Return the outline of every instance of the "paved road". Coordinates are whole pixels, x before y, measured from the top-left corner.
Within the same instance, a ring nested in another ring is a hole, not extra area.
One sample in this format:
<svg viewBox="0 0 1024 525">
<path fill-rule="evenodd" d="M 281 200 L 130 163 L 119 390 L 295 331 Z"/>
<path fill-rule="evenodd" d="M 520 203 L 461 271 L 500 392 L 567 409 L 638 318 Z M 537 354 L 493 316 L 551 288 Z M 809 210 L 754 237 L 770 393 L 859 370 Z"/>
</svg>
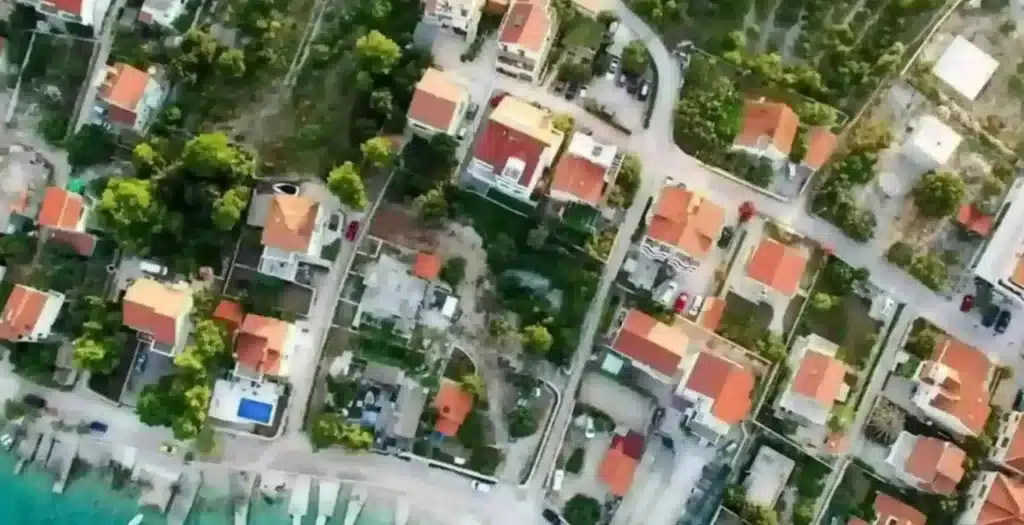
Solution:
<svg viewBox="0 0 1024 525">
<path fill-rule="evenodd" d="M 93 101 L 100 86 L 93 81 L 99 68 L 105 68 L 110 54 L 115 36 L 115 29 L 118 25 L 117 20 L 119 14 L 126 4 L 128 0 L 115 0 L 104 19 L 102 31 L 90 62 L 84 88 L 80 93 L 80 97 L 76 102 L 73 118 L 69 126 L 69 135 L 77 132 L 88 120 Z"/>
</svg>

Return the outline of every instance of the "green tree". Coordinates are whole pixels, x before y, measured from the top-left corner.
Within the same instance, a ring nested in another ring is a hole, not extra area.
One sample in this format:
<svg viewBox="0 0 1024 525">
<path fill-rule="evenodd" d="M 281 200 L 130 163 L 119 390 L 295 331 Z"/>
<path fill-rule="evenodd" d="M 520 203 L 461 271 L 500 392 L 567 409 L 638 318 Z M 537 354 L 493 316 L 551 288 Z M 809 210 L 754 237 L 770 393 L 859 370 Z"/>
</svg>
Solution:
<svg viewBox="0 0 1024 525">
<path fill-rule="evenodd" d="M 522 338 L 523 348 L 533 355 L 540 355 L 546 353 L 551 349 L 553 342 L 553 338 L 546 326 L 536 324 L 526 326 L 522 330 Z"/>
<path fill-rule="evenodd" d="M 107 131 L 103 126 L 96 124 L 86 124 L 75 134 L 68 139 L 64 145 L 67 151 L 69 164 L 76 168 L 82 168 L 104 163 L 110 161 L 114 154 L 116 145 L 114 135 Z"/>
<path fill-rule="evenodd" d="M 401 48 L 392 40 L 377 30 L 371 30 L 368 34 L 358 38 L 356 42 L 356 58 L 364 69 L 374 74 L 388 74 L 401 57 Z"/>
<path fill-rule="evenodd" d="M 904 347 L 907 352 L 922 359 L 928 359 L 934 352 L 942 336 L 933 327 L 927 326 L 913 332 L 907 340 Z"/>
<path fill-rule="evenodd" d="M 599 501 L 589 496 L 582 494 L 575 494 L 565 505 L 563 511 L 563 515 L 570 525 L 595 525 L 600 521 L 602 514 L 602 506 Z"/>
<path fill-rule="evenodd" d="M 552 121 L 552 127 L 568 136 L 573 130 L 575 126 L 575 119 L 571 114 L 565 113 L 558 113 L 553 116 Z"/>
<path fill-rule="evenodd" d="M 186 144 L 181 157 L 181 169 L 192 177 L 222 186 L 232 186 L 250 181 L 254 176 L 255 167 L 250 156 L 231 143 L 223 132 L 201 134 L 192 139 Z"/>
<path fill-rule="evenodd" d="M 339 198 L 343 205 L 356 210 L 365 210 L 369 205 L 363 182 L 357 169 L 352 162 L 345 162 L 345 163 L 333 169 L 328 176 L 328 186 L 332 192 Z"/>
<path fill-rule="evenodd" d="M 240 49 L 234 48 L 229 48 L 220 53 L 216 60 L 216 66 L 219 74 L 228 79 L 240 79 L 245 75 L 246 67 L 244 52 Z"/>
<path fill-rule="evenodd" d="M 518 406 L 510 412 L 507 419 L 509 436 L 514 439 L 522 438 L 533 435 L 538 430 L 539 422 L 529 407 L 523 406 Z"/>
<path fill-rule="evenodd" d="M 213 205 L 212 222 L 219 229 L 225 231 L 229 231 L 233 230 L 241 218 L 242 213 L 246 206 L 250 191 L 248 187 L 240 186 L 228 191 L 215 200 Z"/>
<path fill-rule="evenodd" d="M 825 312 L 837 306 L 840 300 L 838 297 L 817 291 L 811 298 L 811 302 L 810 306 L 816 311 L 821 312 Z"/>
<path fill-rule="evenodd" d="M 622 68 L 624 72 L 638 76 L 646 72 L 648 65 L 648 56 L 646 48 L 642 40 L 634 40 L 624 47 L 622 53 Z"/>
<path fill-rule="evenodd" d="M 578 84 L 586 83 L 593 76 L 593 70 L 590 65 L 582 62 L 566 59 L 558 66 L 558 79 L 569 83 Z"/>
<path fill-rule="evenodd" d="M 133 150 L 132 161 L 137 175 L 141 178 L 149 178 L 165 168 L 166 163 L 161 155 L 157 153 L 151 144 L 144 142 L 140 142 Z"/>
<path fill-rule="evenodd" d="M 948 269 L 946 265 L 939 257 L 927 253 L 916 255 L 908 268 L 909 273 L 927 287 L 933 290 L 940 290 L 945 288 L 948 283 Z"/>
<path fill-rule="evenodd" d="M 374 137 L 364 142 L 360 147 L 364 161 L 377 168 L 382 168 L 390 162 L 393 154 L 391 141 L 384 137 Z"/>
<path fill-rule="evenodd" d="M 597 21 L 605 26 L 609 26 L 613 23 L 619 21 L 619 17 L 614 11 L 608 10 L 604 10 L 599 12 L 597 16 Z"/>
<path fill-rule="evenodd" d="M 582 469 L 585 457 L 585 451 L 583 447 L 576 447 L 570 455 L 565 465 L 566 471 L 573 474 L 579 474 Z"/>
<path fill-rule="evenodd" d="M 104 228 L 113 234 L 119 245 L 131 253 L 145 253 L 148 248 L 150 236 L 157 227 L 156 205 L 152 193 L 152 186 L 150 180 L 116 177 L 109 179 L 97 207 L 97 214 Z"/>
<path fill-rule="evenodd" d="M 462 283 L 465 277 L 466 259 L 462 257 L 456 256 L 445 261 L 440 274 L 441 280 L 456 288 Z"/>
<path fill-rule="evenodd" d="M 419 218 L 429 225 L 435 225 L 440 223 L 448 214 L 448 203 L 442 190 L 438 188 L 434 188 L 415 198 L 413 202 L 413 209 Z"/>
<path fill-rule="evenodd" d="M 512 334 L 514 328 L 505 315 L 497 315 L 488 322 L 488 335 L 495 340 L 498 341 Z"/>
<path fill-rule="evenodd" d="M 778 362 L 786 358 L 787 353 L 785 343 L 780 335 L 775 333 L 770 333 L 755 343 L 755 349 L 759 355 L 772 362 Z"/>
<path fill-rule="evenodd" d="M 459 385 L 461 389 L 476 399 L 484 399 L 487 397 L 486 392 L 486 385 L 481 375 L 477 373 L 470 373 L 462 376 L 459 380 Z"/>
<path fill-rule="evenodd" d="M 194 446 L 197 452 L 205 456 L 213 456 L 217 454 L 219 448 L 217 440 L 216 431 L 212 424 L 208 422 L 203 425 L 195 439 Z"/>
<path fill-rule="evenodd" d="M 929 172 L 924 175 L 918 185 L 914 188 L 913 193 L 915 204 L 922 215 L 932 218 L 939 218 L 949 216 L 956 212 L 965 195 L 964 181 L 959 175 L 951 172 Z"/>
<path fill-rule="evenodd" d="M 112 340 L 98 340 L 91 338 L 82 337 L 74 340 L 73 364 L 77 368 L 103 375 L 111 373 L 116 369 L 119 359 L 118 353 L 110 351 Z"/>
</svg>

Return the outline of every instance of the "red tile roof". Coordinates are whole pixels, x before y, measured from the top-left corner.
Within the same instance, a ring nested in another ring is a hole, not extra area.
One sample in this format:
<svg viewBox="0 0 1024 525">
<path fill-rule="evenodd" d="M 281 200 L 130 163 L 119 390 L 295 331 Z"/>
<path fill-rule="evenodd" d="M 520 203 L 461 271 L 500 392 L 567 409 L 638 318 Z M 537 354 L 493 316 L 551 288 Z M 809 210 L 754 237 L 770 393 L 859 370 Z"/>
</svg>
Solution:
<svg viewBox="0 0 1024 525">
<path fill-rule="evenodd" d="M 47 294 L 33 288 L 17 284 L 11 292 L 4 307 L 0 321 L 0 339 L 15 342 L 31 335 L 41 316 L 47 300 Z"/>
<path fill-rule="evenodd" d="M 982 213 L 974 204 L 969 203 L 965 203 L 960 206 L 957 218 L 957 222 L 963 226 L 966 230 L 973 232 L 983 237 L 987 237 L 991 233 L 994 226 L 994 216 Z"/>
<path fill-rule="evenodd" d="M 876 522 L 882 525 L 888 524 L 890 520 L 894 520 L 894 525 L 925 525 L 926 521 L 926 517 L 923 513 L 901 501 L 881 492 L 877 492 L 874 505 L 877 517 Z"/>
<path fill-rule="evenodd" d="M 969 429 L 976 434 L 981 432 L 991 410 L 988 389 L 988 378 L 993 367 L 992 363 L 984 353 L 954 338 L 947 336 L 944 340 L 938 343 L 932 361 L 943 364 L 955 371 L 955 377 L 948 378 L 942 385 L 942 392 L 932 400 L 932 405 L 956 417 Z M 931 362 L 925 361 L 926 367 Z M 925 377 L 926 383 L 931 381 Z"/>
<path fill-rule="evenodd" d="M 53 228 L 74 229 L 81 218 L 84 210 L 84 202 L 82 196 L 58 187 L 50 187 L 46 189 L 42 202 L 38 218 L 38 222 L 41 226 Z"/>
<path fill-rule="evenodd" d="M 773 239 L 764 238 L 748 262 L 747 270 L 748 276 L 788 296 L 792 296 L 797 290 L 809 259 L 796 248 L 784 245 Z"/>
<path fill-rule="evenodd" d="M 597 206 L 601 198 L 604 186 L 604 178 L 607 171 L 604 167 L 594 163 L 587 159 L 566 153 L 562 157 L 556 166 L 549 191 L 560 191 L 574 196 L 583 201 Z"/>
<path fill-rule="evenodd" d="M 662 323 L 640 310 L 629 310 L 621 328 L 612 345 L 614 350 L 634 360 L 644 364 L 667 376 L 675 375 L 682 359 L 686 354 L 689 338 L 682 330 Z"/>
<path fill-rule="evenodd" d="M 129 286 L 123 300 L 123 320 L 124 324 L 140 332 L 148 333 L 158 343 L 173 345 L 177 342 L 177 320 L 189 312 L 191 305 L 191 297 L 188 291 L 178 289 L 150 279 L 138 279 Z"/>
<path fill-rule="evenodd" d="M 286 345 L 290 327 L 290 323 L 278 319 L 252 314 L 247 314 L 237 336 L 235 349 L 237 361 L 252 370 L 266 375 L 279 375 L 281 362 L 287 350 Z"/>
<path fill-rule="evenodd" d="M 793 392 L 814 400 L 827 408 L 831 408 L 840 394 L 844 381 L 846 368 L 842 361 L 808 348 L 794 377 L 792 388 Z"/>
<path fill-rule="evenodd" d="M 262 244 L 286 251 L 304 252 L 308 249 L 317 225 L 317 217 L 320 205 L 315 201 L 307 197 L 291 195 L 276 195 L 272 198 L 262 235 Z"/>
<path fill-rule="evenodd" d="M 234 335 L 237 329 L 242 325 L 244 318 L 244 311 L 241 305 L 237 302 L 225 299 L 220 301 L 213 312 L 213 319 L 221 323 L 227 330 L 230 335 Z"/>
<path fill-rule="evenodd" d="M 408 112 L 408 118 L 415 120 L 439 130 L 446 130 L 451 126 L 452 120 L 455 117 L 457 106 L 465 94 L 461 87 L 449 78 L 442 72 L 433 68 L 428 68 L 421 79 L 417 84 Z"/>
<path fill-rule="evenodd" d="M 635 432 L 630 431 L 625 435 L 614 435 L 611 444 L 599 468 L 598 476 L 606 485 L 612 494 L 620 497 L 625 496 L 631 485 L 644 448 L 644 436 Z"/>
<path fill-rule="evenodd" d="M 1024 525 L 1024 482 L 1007 476 L 1001 473 L 996 473 L 987 497 L 981 507 L 976 525 Z"/>
<path fill-rule="evenodd" d="M 782 153 L 789 154 L 799 126 L 799 118 L 793 110 L 785 104 L 776 102 L 747 100 L 744 106 L 741 124 L 741 129 L 735 140 L 737 144 L 753 148 L 761 146 L 760 140 L 766 138 Z"/>
<path fill-rule="evenodd" d="M 413 268 L 413 272 L 416 277 L 428 280 L 433 280 L 439 277 L 442 266 L 442 261 L 439 255 L 431 253 L 421 252 L 417 254 Z"/>
<path fill-rule="evenodd" d="M 815 127 L 810 132 L 807 141 L 806 151 L 802 163 L 814 170 L 818 170 L 827 162 L 837 145 L 838 141 L 838 137 L 827 128 L 823 127 Z"/>
<path fill-rule="evenodd" d="M 690 373 L 685 388 L 704 395 L 713 400 L 712 414 L 719 420 L 727 424 L 735 424 L 746 418 L 751 410 L 754 384 L 754 376 L 752 372 L 733 362 L 707 352 L 700 352 Z"/>
<path fill-rule="evenodd" d="M 49 0 L 56 8 L 59 12 L 72 13 L 80 16 L 84 14 L 83 11 L 84 0 Z"/>
<path fill-rule="evenodd" d="M 145 91 L 150 78 L 147 73 L 124 63 L 118 63 L 108 68 L 107 77 L 99 93 L 99 97 L 109 105 L 107 119 L 111 121 L 127 125 L 134 125 L 137 118 L 136 111 Z"/>
<path fill-rule="evenodd" d="M 907 473 L 922 481 L 921 488 L 934 492 L 944 494 L 952 494 L 965 473 L 964 463 L 966 456 L 965 452 L 954 444 L 936 438 L 924 436 L 918 436 L 915 441 L 910 455 L 907 460 L 905 467 Z"/>
<path fill-rule="evenodd" d="M 511 128 L 493 120 L 488 120 L 483 132 L 477 140 L 473 154 L 475 158 L 489 165 L 495 174 L 500 174 L 510 158 L 517 158 L 525 162 L 525 167 L 518 181 L 520 186 L 528 187 L 532 184 L 535 171 L 540 161 L 540 157 L 547 146 L 543 141 Z"/>
<path fill-rule="evenodd" d="M 437 419 L 435 430 L 443 435 L 451 437 L 456 435 L 459 429 L 472 410 L 473 404 L 473 397 L 455 382 L 450 380 L 445 380 L 442 384 L 439 391 L 434 400 L 433 406 L 437 412 Z"/>
<path fill-rule="evenodd" d="M 70 246 L 76 253 L 84 257 L 88 257 L 92 255 L 96 245 L 97 239 L 95 235 L 84 232 L 54 229 L 49 232 L 49 240 Z"/>
<path fill-rule="evenodd" d="M 656 240 L 674 246 L 687 255 L 697 260 L 703 260 L 713 248 L 725 224 L 725 210 L 716 203 L 698 195 L 694 192 L 677 186 L 666 186 L 662 191 L 647 230 L 647 235 Z"/>
<path fill-rule="evenodd" d="M 503 44 L 516 45 L 535 52 L 541 51 L 544 44 L 544 39 L 551 28 L 553 22 L 549 17 L 547 10 L 548 3 L 544 0 L 526 0 L 515 2 L 508 11 L 501 24 L 499 36 L 499 42 Z"/>
</svg>

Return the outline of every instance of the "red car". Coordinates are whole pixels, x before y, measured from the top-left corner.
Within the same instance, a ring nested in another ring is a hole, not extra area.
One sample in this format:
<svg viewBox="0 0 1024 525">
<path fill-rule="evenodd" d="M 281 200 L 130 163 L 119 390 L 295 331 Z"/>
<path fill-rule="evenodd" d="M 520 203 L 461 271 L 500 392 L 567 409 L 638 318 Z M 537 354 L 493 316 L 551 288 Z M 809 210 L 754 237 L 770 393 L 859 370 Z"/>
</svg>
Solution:
<svg viewBox="0 0 1024 525">
<path fill-rule="evenodd" d="M 359 222 L 354 220 L 349 223 L 346 229 L 345 237 L 349 241 L 355 241 L 359 228 Z"/>
<path fill-rule="evenodd" d="M 678 314 L 682 314 L 685 310 L 689 299 L 688 294 L 684 292 L 677 298 L 674 304 L 674 311 Z"/>
<path fill-rule="evenodd" d="M 960 306 L 960 312 L 969 312 L 972 308 L 974 304 L 974 295 L 965 295 L 962 299 Z"/>
</svg>

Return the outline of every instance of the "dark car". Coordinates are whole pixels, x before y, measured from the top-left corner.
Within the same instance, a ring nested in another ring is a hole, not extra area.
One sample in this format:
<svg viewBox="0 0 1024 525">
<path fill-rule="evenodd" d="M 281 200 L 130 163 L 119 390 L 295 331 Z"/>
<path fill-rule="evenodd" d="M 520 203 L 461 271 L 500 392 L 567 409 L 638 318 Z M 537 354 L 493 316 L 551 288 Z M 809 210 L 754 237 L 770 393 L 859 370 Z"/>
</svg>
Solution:
<svg viewBox="0 0 1024 525">
<path fill-rule="evenodd" d="M 23 402 L 30 407 L 41 410 L 46 408 L 47 404 L 46 400 L 42 397 L 38 395 L 34 394 L 26 394 L 23 398 Z"/>
<path fill-rule="evenodd" d="M 549 523 L 553 525 L 561 525 L 562 521 L 555 511 L 548 509 L 543 509 L 542 513 L 542 517 Z"/>
<path fill-rule="evenodd" d="M 102 434 L 107 432 L 108 428 L 107 424 L 100 421 L 92 421 L 89 425 L 90 431 Z"/>
<path fill-rule="evenodd" d="M 359 227 L 359 221 L 354 220 L 349 223 L 347 227 L 345 236 L 348 241 L 354 241 L 358 233 Z"/>
<path fill-rule="evenodd" d="M 1000 310 L 999 308 L 993 305 L 989 305 L 982 314 L 981 325 L 986 328 L 990 327 L 995 323 L 996 319 L 999 314 Z"/>
<path fill-rule="evenodd" d="M 717 243 L 718 248 L 723 249 L 727 248 L 731 242 L 733 238 L 734 234 L 734 229 L 728 226 L 723 228 L 719 239 Z"/>
<path fill-rule="evenodd" d="M 1011 321 L 1012 316 L 1010 310 L 1001 310 L 998 315 L 995 325 L 995 331 L 1000 334 L 1005 333 Z"/>
<path fill-rule="evenodd" d="M 636 79 L 630 78 L 627 82 L 626 90 L 628 94 L 636 95 L 639 90 L 639 83 Z"/>
<path fill-rule="evenodd" d="M 566 83 L 562 81 L 557 81 L 554 85 L 553 89 L 555 93 L 561 93 L 565 90 L 566 86 Z"/>
<path fill-rule="evenodd" d="M 580 86 L 576 84 L 572 83 L 567 86 L 565 93 L 566 100 L 573 100 L 577 95 L 579 91 Z"/>
</svg>

